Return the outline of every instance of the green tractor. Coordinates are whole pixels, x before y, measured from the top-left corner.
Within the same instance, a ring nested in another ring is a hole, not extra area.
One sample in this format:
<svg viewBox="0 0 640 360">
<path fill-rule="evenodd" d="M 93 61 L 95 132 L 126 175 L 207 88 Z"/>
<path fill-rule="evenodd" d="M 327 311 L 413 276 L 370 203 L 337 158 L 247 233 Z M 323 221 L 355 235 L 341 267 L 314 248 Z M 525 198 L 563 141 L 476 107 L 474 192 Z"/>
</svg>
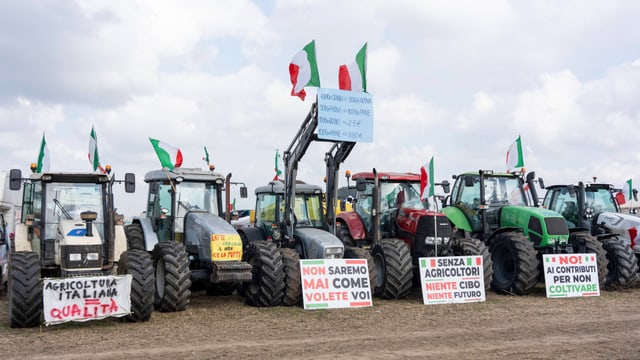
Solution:
<svg viewBox="0 0 640 360">
<path fill-rule="evenodd" d="M 607 274 L 607 259 L 602 244 L 593 237 L 587 234 L 571 237 L 565 219 L 556 212 L 538 207 L 537 195 L 535 191 L 535 173 L 531 172 L 526 176 L 526 183 L 522 173 L 495 173 L 490 170 L 481 170 L 454 176 L 455 181 L 451 195 L 447 198 L 443 211 L 447 216 L 457 232 L 462 232 L 471 237 L 483 240 L 490 250 L 493 263 L 493 273 L 492 288 L 496 293 L 522 295 L 529 293 L 542 278 L 542 254 L 571 253 L 595 253 L 597 257 L 599 278 L 601 287 Z"/>
</svg>

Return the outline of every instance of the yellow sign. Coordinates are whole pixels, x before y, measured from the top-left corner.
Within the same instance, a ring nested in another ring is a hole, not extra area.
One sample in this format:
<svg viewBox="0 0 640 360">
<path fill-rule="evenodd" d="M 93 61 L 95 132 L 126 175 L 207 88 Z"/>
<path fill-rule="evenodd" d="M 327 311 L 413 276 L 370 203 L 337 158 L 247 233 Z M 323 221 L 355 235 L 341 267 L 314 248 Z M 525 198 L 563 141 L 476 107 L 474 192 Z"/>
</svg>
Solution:
<svg viewBox="0 0 640 360">
<path fill-rule="evenodd" d="M 237 260 L 241 260 L 243 252 L 242 251 L 243 248 L 242 241 L 239 234 L 211 234 L 211 260 L 214 261 Z"/>
</svg>

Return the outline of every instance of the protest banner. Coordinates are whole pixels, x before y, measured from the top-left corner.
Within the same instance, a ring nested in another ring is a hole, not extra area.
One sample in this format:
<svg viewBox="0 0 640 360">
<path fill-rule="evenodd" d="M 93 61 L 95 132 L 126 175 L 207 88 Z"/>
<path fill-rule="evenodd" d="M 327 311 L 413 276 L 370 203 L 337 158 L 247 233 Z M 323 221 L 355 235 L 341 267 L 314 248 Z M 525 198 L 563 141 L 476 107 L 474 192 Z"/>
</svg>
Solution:
<svg viewBox="0 0 640 360">
<path fill-rule="evenodd" d="M 367 260 L 363 259 L 309 259 L 300 261 L 304 309 L 317 309 L 359 307 L 372 306 L 372 301 Z"/>
<path fill-rule="evenodd" d="M 545 254 L 543 257 L 543 268 L 545 276 L 545 282 L 547 298 L 600 296 L 599 281 L 596 258 L 596 254 Z"/>
<path fill-rule="evenodd" d="M 419 258 L 420 269 L 421 285 L 424 304 L 464 303 L 485 301 L 486 296 L 485 291 L 483 267 L 483 260 L 481 256 L 454 256 L 456 257 Z"/>
</svg>

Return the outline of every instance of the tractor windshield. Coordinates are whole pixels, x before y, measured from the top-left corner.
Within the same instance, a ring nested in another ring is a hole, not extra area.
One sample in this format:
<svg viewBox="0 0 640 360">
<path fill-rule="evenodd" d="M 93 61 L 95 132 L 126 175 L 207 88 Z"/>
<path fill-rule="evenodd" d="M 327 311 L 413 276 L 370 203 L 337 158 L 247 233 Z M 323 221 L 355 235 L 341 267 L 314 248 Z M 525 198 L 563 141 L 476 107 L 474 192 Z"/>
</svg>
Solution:
<svg viewBox="0 0 640 360">
<path fill-rule="evenodd" d="M 187 211 L 194 210 L 204 210 L 215 215 L 219 215 L 218 206 L 217 185 L 212 183 L 196 182 L 183 182 L 176 185 L 177 217 L 184 217 Z"/>
<path fill-rule="evenodd" d="M 495 176 L 497 177 L 489 177 L 485 178 L 485 197 L 487 205 L 508 205 L 525 206 L 527 203 L 523 193 L 520 187 L 520 180 L 516 177 Z"/>
<path fill-rule="evenodd" d="M 323 219 L 322 199 L 321 194 L 296 194 L 294 208 L 294 212 L 296 219 L 296 224 L 299 226 L 307 226 L 320 228 L 324 226 Z"/>
<path fill-rule="evenodd" d="M 425 202 L 421 201 L 420 196 L 420 183 L 404 182 L 385 182 L 381 184 L 381 213 L 385 213 L 395 208 L 402 208 L 425 209 Z"/>
<path fill-rule="evenodd" d="M 615 201 L 610 191 L 605 188 L 601 188 L 587 187 L 585 190 L 585 208 L 593 208 L 594 213 L 607 212 L 617 212 Z"/>
<path fill-rule="evenodd" d="M 104 220 L 103 203 L 103 185 L 91 183 L 58 183 L 54 182 L 46 185 L 46 209 L 43 220 L 45 225 L 44 230 L 44 239 L 52 239 L 56 238 L 57 225 L 61 219 L 76 220 L 81 221 L 80 213 L 90 211 L 97 213 L 97 218 L 94 222 L 102 237 Z"/>
</svg>

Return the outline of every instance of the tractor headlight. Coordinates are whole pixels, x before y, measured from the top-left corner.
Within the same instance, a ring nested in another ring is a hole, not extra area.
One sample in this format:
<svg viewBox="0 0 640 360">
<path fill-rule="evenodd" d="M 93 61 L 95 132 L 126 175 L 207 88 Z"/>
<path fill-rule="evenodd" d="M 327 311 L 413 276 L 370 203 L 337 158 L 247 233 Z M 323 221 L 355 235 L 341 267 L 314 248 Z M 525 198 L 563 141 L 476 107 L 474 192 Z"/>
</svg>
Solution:
<svg viewBox="0 0 640 360">
<path fill-rule="evenodd" d="M 86 259 L 90 261 L 95 261 L 99 260 L 99 254 L 94 252 L 95 253 L 87 253 L 86 255 Z"/>
<path fill-rule="evenodd" d="M 69 261 L 81 261 L 81 257 L 82 258 L 80 253 L 70 253 L 69 256 Z"/>
<path fill-rule="evenodd" d="M 324 253 L 324 258 L 329 259 L 339 259 L 343 257 L 343 248 L 341 247 L 326 247 Z"/>
</svg>

